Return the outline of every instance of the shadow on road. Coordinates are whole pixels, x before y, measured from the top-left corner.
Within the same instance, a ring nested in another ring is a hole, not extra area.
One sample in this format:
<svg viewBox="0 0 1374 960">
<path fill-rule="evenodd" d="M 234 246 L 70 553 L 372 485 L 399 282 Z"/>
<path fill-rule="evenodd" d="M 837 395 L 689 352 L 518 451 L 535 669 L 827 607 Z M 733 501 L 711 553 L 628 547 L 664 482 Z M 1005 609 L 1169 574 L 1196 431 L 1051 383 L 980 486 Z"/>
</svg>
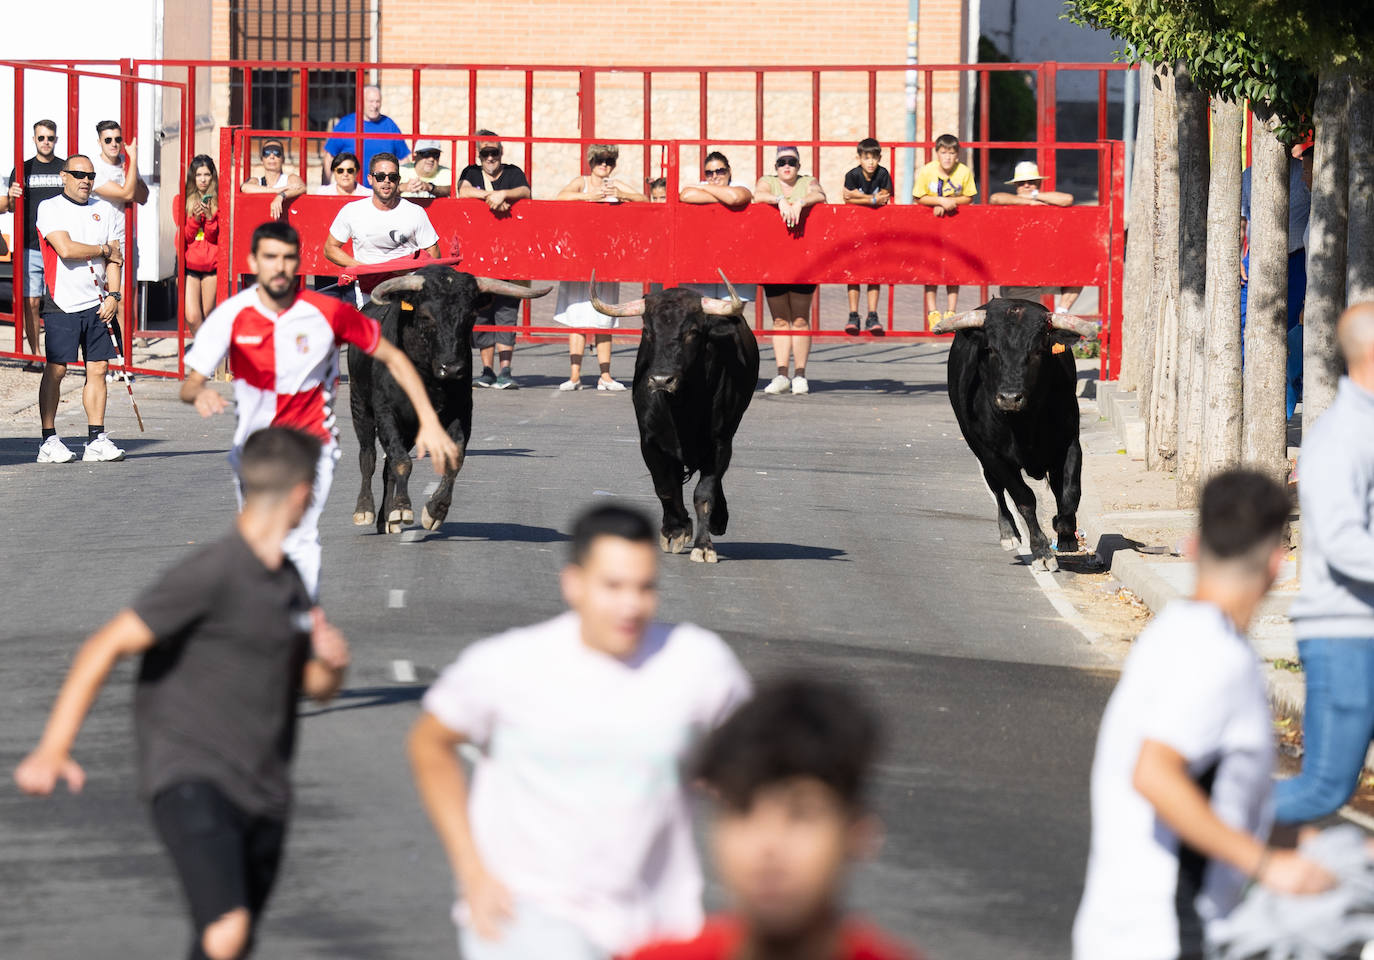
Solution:
<svg viewBox="0 0 1374 960">
<path fill-rule="evenodd" d="M 225 456 L 224 452 L 215 450 L 193 451 L 169 449 L 159 450 L 149 449 L 165 444 L 161 439 L 135 437 L 113 437 L 115 444 L 125 450 L 128 458 L 156 458 L 202 456 Z M 0 438 L 0 467 L 35 462 L 41 440 L 36 436 L 30 438 Z M 62 440 L 76 456 L 73 464 L 80 464 L 85 440 L 79 437 L 69 436 Z M 60 468 L 62 464 L 51 465 Z"/>
<path fill-rule="evenodd" d="M 421 538 L 427 541 L 460 540 L 480 540 L 498 542 L 550 543 L 565 542 L 571 539 L 564 533 L 554 528 L 532 526 L 518 523 L 486 522 L 460 522 L 446 521 L 438 531 L 428 533 Z"/>
<path fill-rule="evenodd" d="M 300 711 L 299 716 L 303 718 L 344 711 L 376 707 L 382 707 L 419 701 L 429 687 L 424 684 L 414 684 L 383 687 L 349 688 L 342 690 L 330 704 L 316 708 L 308 708 Z"/>
<path fill-rule="evenodd" d="M 847 552 L 841 549 L 776 542 L 716 542 L 715 547 L 718 554 L 722 559 L 731 560 L 835 560 L 848 563 Z"/>
<path fill-rule="evenodd" d="M 553 454 L 543 453 L 537 453 L 531 448 L 473 449 L 469 448 L 466 452 L 465 457 L 509 457 L 532 458 L 551 458 Z"/>
</svg>

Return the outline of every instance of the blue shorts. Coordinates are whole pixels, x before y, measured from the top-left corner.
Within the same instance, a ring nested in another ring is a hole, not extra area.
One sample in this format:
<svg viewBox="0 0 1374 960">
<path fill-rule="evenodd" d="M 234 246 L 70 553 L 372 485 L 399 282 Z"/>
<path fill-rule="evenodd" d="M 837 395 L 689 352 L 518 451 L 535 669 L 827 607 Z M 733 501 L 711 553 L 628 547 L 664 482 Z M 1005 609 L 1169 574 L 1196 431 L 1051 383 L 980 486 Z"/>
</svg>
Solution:
<svg viewBox="0 0 1374 960">
<path fill-rule="evenodd" d="M 25 249 L 26 268 L 24 276 L 24 298 L 40 298 L 44 295 L 45 283 L 42 253 L 40 249 Z"/>
<path fill-rule="evenodd" d="M 78 348 L 85 362 L 106 361 L 118 356 L 107 326 L 98 317 L 98 305 L 85 310 L 74 313 L 64 313 L 56 310 L 42 315 L 46 338 L 46 358 L 49 363 L 60 364 L 69 364 L 78 361 Z"/>
</svg>

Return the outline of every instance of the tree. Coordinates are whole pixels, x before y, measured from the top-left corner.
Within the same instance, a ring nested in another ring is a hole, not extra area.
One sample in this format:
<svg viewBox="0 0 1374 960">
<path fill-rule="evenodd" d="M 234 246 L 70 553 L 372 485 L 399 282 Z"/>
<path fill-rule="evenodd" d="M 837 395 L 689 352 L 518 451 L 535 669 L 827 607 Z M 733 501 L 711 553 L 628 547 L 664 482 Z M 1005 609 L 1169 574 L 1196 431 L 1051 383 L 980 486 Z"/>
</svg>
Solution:
<svg viewBox="0 0 1374 960">
<path fill-rule="evenodd" d="M 1347 126 L 1349 141 L 1347 267 L 1347 302 L 1353 303 L 1374 301 L 1374 80 L 1367 73 L 1352 77 Z"/>
<path fill-rule="evenodd" d="M 1348 163 L 1346 113 L 1349 97 L 1349 78 L 1329 70 L 1320 76 L 1317 96 L 1312 207 L 1309 224 L 1310 244 L 1307 250 L 1308 279 L 1304 313 L 1303 422 L 1310 426 L 1334 399 L 1338 375 L 1336 366 L 1337 348 L 1335 333 L 1337 318 L 1345 306 Z"/>
<path fill-rule="evenodd" d="M 1155 330 L 1151 387 L 1145 399 L 1147 434 L 1146 462 L 1149 469 L 1172 469 L 1177 453 L 1177 388 L 1179 231 L 1177 129 L 1173 76 L 1161 67 L 1154 77 L 1156 94 L 1152 113 L 1154 152 L 1154 181 L 1152 192 L 1155 199 L 1152 282 L 1147 299 L 1145 322 Z"/>
<path fill-rule="evenodd" d="M 1207 208 L 1206 324 L 1205 347 L 1207 381 L 1201 457 L 1201 475 L 1203 479 L 1239 463 L 1242 447 L 1242 356 L 1239 323 L 1239 273 L 1240 151 L 1244 110 L 1238 102 L 1216 99 L 1212 104 L 1213 158 Z"/>
<path fill-rule="evenodd" d="M 1194 84 L 1187 61 L 1178 61 L 1175 66 L 1178 165 L 1181 173 L 1178 185 L 1179 222 L 1178 373 L 1178 459 L 1179 495 L 1182 502 L 1191 504 L 1202 462 L 1204 411 L 1207 405 L 1208 371 L 1205 355 L 1206 311 L 1209 224 L 1208 215 L 1210 163 L 1208 147 L 1208 95 Z"/>
<path fill-rule="evenodd" d="M 1137 130 L 1144 134 L 1136 137 L 1130 203 L 1126 218 L 1127 234 L 1124 268 L 1122 314 L 1122 360 L 1118 383 L 1123 390 L 1140 391 L 1139 398 L 1143 402 L 1153 369 L 1154 328 L 1146 323 L 1146 302 L 1151 283 L 1153 260 L 1155 185 L 1154 181 L 1153 104 L 1157 95 L 1154 86 L 1154 69 L 1147 64 L 1142 64 L 1138 74 L 1140 92 Z"/>
</svg>

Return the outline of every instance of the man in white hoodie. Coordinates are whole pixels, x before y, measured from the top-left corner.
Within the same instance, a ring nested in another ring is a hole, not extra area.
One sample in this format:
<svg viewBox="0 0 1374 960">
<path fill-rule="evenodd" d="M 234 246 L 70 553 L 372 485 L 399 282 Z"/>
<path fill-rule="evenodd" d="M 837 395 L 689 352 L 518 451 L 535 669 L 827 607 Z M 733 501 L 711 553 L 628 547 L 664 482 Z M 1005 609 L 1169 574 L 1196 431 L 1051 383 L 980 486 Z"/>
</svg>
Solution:
<svg viewBox="0 0 1374 960">
<path fill-rule="evenodd" d="M 1283 824 L 1306 823 L 1338 811 L 1355 789 L 1374 729 L 1374 302 L 1349 306 L 1338 322 L 1338 338 L 1349 372 L 1340 381 L 1336 400 L 1305 435 L 1299 467 L 1299 486 L 1303 531 L 1302 589 L 1291 609 L 1306 685 L 1303 769 L 1298 776 L 1276 785 L 1276 820 Z"/>
</svg>

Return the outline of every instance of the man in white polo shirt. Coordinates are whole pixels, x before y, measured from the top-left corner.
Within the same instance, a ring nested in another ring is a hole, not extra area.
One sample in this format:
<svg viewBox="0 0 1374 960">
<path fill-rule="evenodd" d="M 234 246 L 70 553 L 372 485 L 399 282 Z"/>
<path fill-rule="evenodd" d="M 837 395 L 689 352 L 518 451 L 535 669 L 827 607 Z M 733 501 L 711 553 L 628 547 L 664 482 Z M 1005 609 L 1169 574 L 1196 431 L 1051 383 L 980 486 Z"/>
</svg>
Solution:
<svg viewBox="0 0 1374 960">
<path fill-rule="evenodd" d="M 226 401 L 206 383 L 227 355 L 233 375 L 238 423 L 229 459 L 237 481 L 239 453 L 249 434 L 268 426 L 289 427 L 311 435 L 322 443 L 311 505 L 283 545 L 313 598 L 318 596 L 321 555 L 318 521 L 326 502 L 339 453 L 334 403 L 339 372 L 339 344 L 346 343 L 373 356 L 392 375 L 414 408 L 420 425 L 414 442 L 417 458 L 432 453 L 435 471 L 441 474 L 458 463 L 458 448 L 442 427 L 416 370 L 404 353 L 382 336 L 377 322 L 336 299 L 297 288 L 301 241 L 294 227 L 275 219 L 258 226 L 252 236 L 248 263 L 258 282 L 225 301 L 208 316 L 185 360 L 188 373 L 179 395 L 205 418 L 226 410 Z"/>
<path fill-rule="evenodd" d="M 324 247 L 325 256 L 331 262 L 345 268 L 341 283 L 352 277 L 346 268 L 384 262 L 424 250 L 436 259 L 440 257 L 438 237 L 423 208 L 401 197 L 399 163 L 392 153 L 379 153 L 372 157 L 370 171 L 373 187 L 373 196 L 344 205 L 332 223 Z M 363 306 L 365 292 L 361 283 L 355 289 L 358 306 Z M 352 240 L 352 256 L 343 249 L 343 244 Z"/>
<path fill-rule="evenodd" d="M 429 690 L 410 736 L 409 753 L 417 786 L 461 889 L 454 913 L 464 960 L 608 960 L 654 938 L 692 937 L 702 925 L 702 884 L 681 771 L 696 740 L 723 721 L 750 693 L 750 680 L 720 637 L 695 626 L 656 623 L 658 545 L 656 530 L 647 515 L 610 504 L 583 513 L 573 528 L 571 562 L 562 570 L 562 592 L 571 611 L 552 620 L 472 644 Z M 466 742 L 480 751 L 470 792 L 456 750 Z"/>
<path fill-rule="evenodd" d="M 1137 638 L 1102 720 L 1091 778 L 1092 836 L 1085 888 L 1073 931 L 1074 960 L 1177 960 L 1203 957 L 1208 935 L 1236 907 L 1249 880 L 1286 894 L 1320 893 L 1335 881 L 1324 869 L 1291 851 L 1266 846 L 1273 818 L 1272 784 L 1275 750 L 1272 715 L 1259 660 L 1244 634 L 1276 575 L 1285 552 L 1281 538 L 1290 507 L 1289 498 L 1272 479 L 1251 470 L 1232 470 L 1214 477 L 1203 490 L 1197 548 L 1197 586 L 1193 599 L 1172 604 Z"/>
<path fill-rule="evenodd" d="M 89 158 L 75 154 L 67 159 L 62 169 L 63 193 L 40 203 L 35 224 L 42 240 L 45 292 L 42 314 L 46 335 L 46 363 L 40 384 L 39 404 L 42 441 L 36 460 L 40 463 L 68 463 L 76 457 L 56 434 L 55 420 L 60 397 L 60 385 L 69 363 L 85 360 L 85 385 L 81 396 L 88 422 L 88 437 L 82 461 L 116 461 L 124 459 L 124 451 L 113 444 L 104 428 L 107 361 L 118 355 L 106 323 L 117 317 L 120 301 L 121 219 L 112 204 L 91 195 L 96 172 Z M 117 268 L 106 272 L 107 264 Z"/>
</svg>

